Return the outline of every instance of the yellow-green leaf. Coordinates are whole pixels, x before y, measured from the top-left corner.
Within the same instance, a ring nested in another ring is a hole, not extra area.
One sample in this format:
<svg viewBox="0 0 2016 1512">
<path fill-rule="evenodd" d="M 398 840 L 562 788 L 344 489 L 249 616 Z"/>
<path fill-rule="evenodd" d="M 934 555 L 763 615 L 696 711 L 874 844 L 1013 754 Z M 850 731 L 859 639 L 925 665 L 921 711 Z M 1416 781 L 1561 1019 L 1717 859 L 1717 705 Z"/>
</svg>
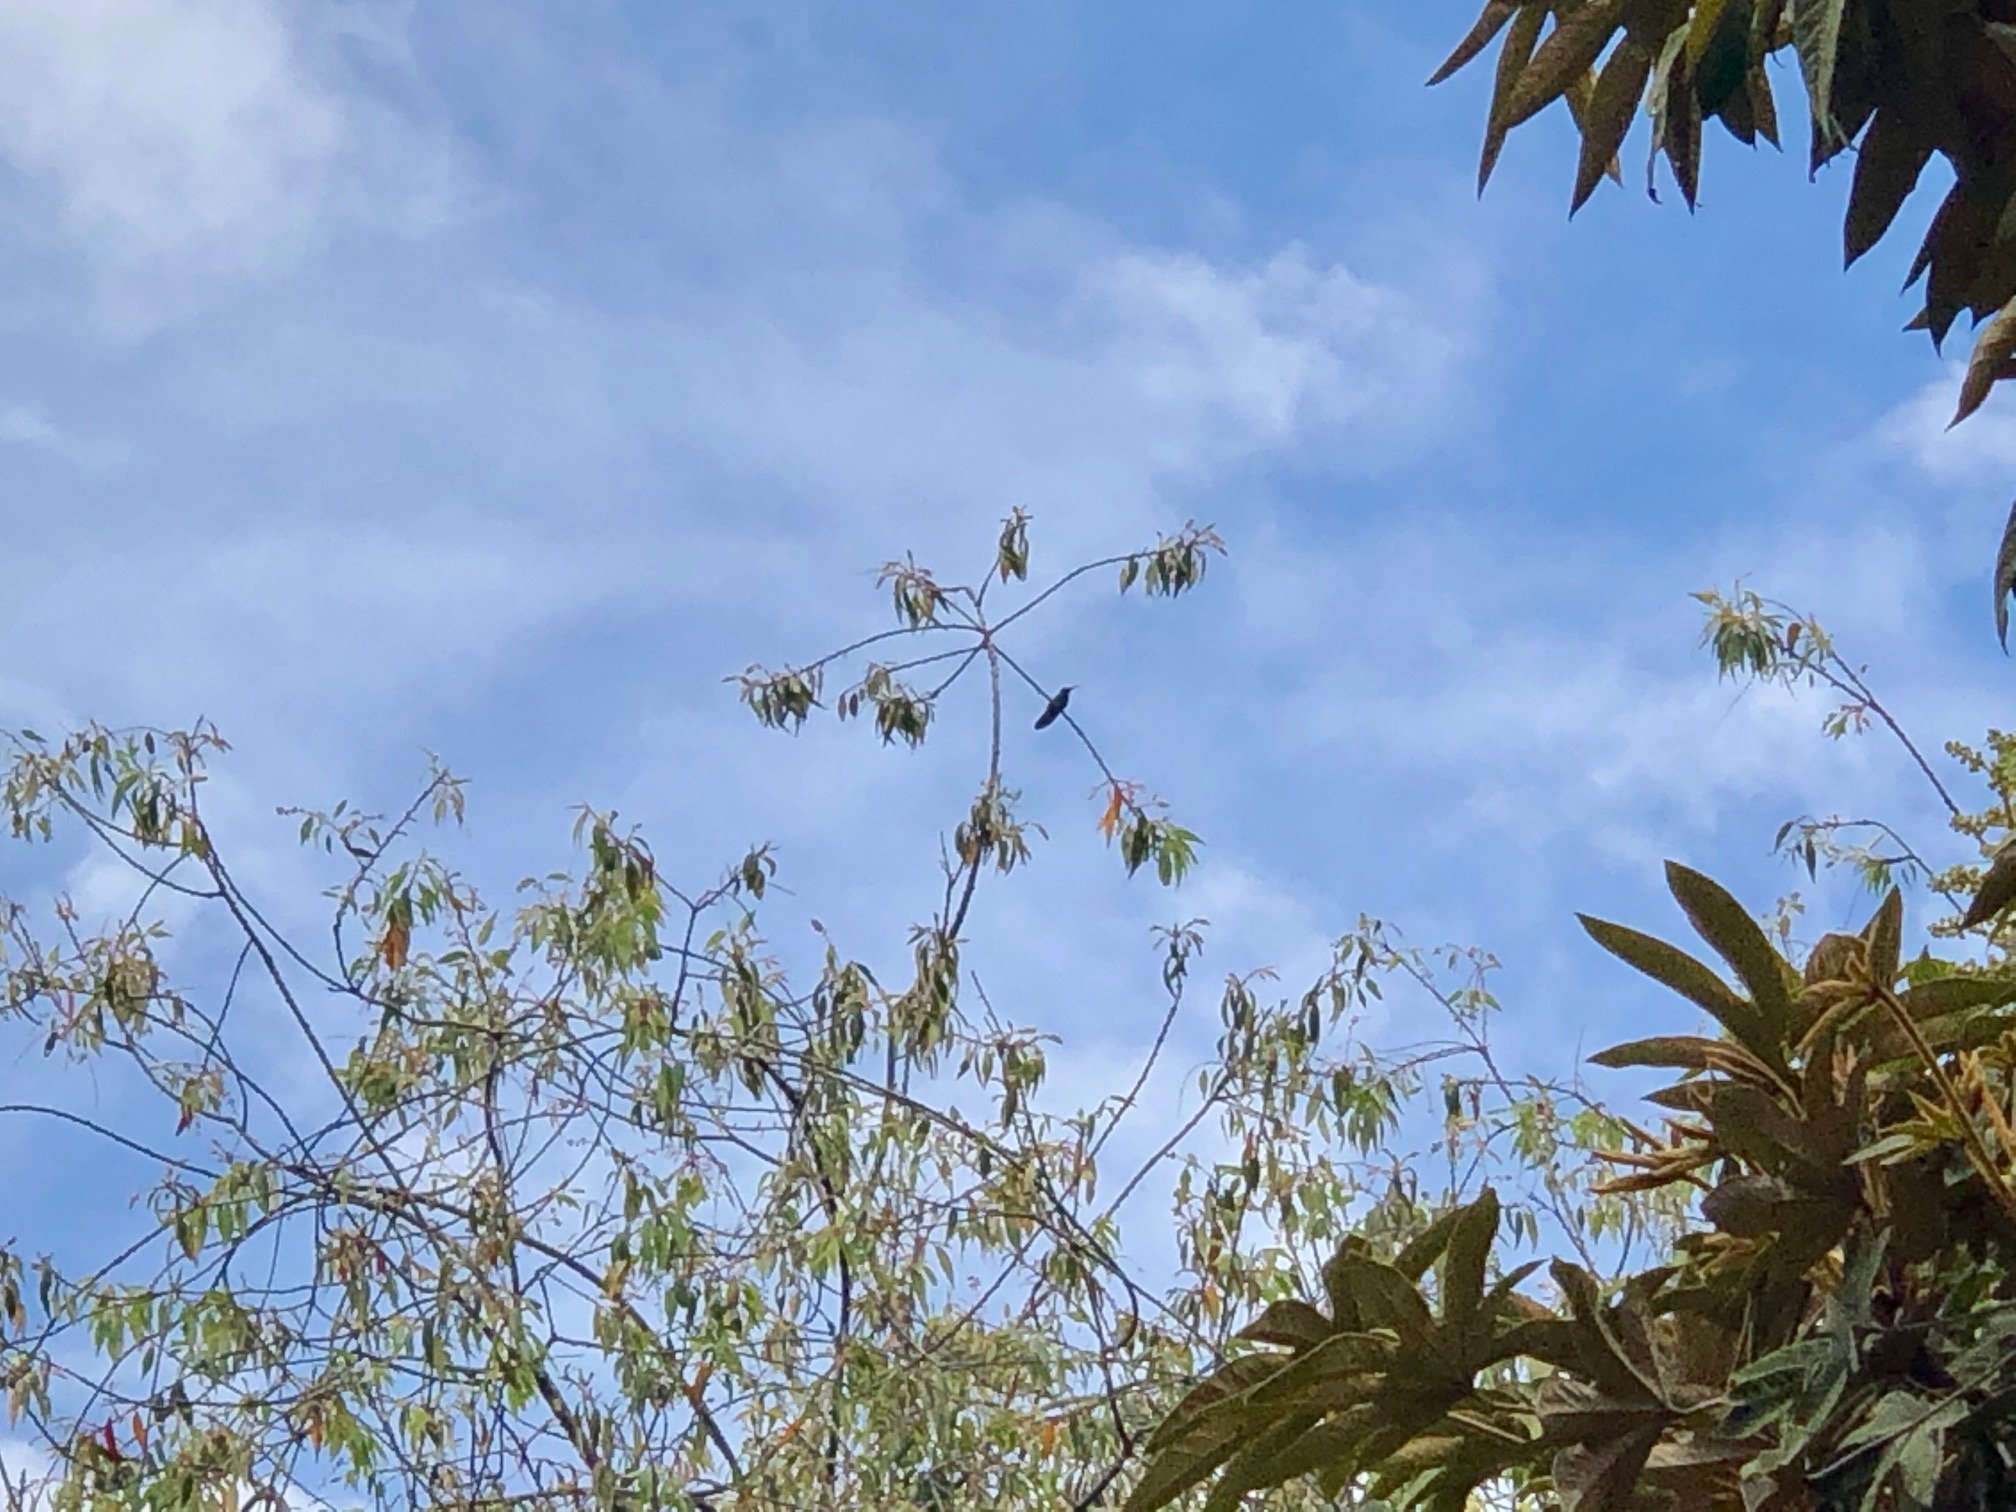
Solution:
<svg viewBox="0 0 2016 1512">
<path fill-rule="evenodd" d="M 1976 342 L 1961 387 L 1957 409 L 1948 429 L 1975 413 L 1985 401 L 1996 382 L 2007 375 L 2012 358 L 2016 358 L 2016 300 L 2001 309 L 1987 325 Z"/>
<path fill-rule="evenodd" d="M 1489 0 L 1470 31 L 1428 81 L 1430 87 L 1445 81 L 1478 56 L 1519 8 L 1519 0 Z"/>
<path fill-rule="evenodd" d="M 1775 1034 L 1783 1030 L 1791 1010 L 1789 968 L 1760 927 L 1736 899 L 1712 879 L 1677 863 L 1667 862 L 1666 871 L 1669 887 L 1699 935 L 1723 957 L 1744 985 L 1766 1025 Z M 1750 1048 L 1771 1064 L 1777 1061 L 1777 1042 L 1775 1038 L 1768 1044 L 1750 1044 Z"/>
<path fill-rule="evenodd" d="M 1844 225 L 1844 262 L 1850 266 L 1881 240 L 1917 183 L 1933 152 L 1933 142 L 1912 128 L 1901 110 L 1890 108 L 1877 111 L 1859 149 Z"/>
<path fill-rule="evenodd" d="M 1581 79 L 1600 56 L 1622 21 L 1623 0 L 1586 0 L 1574 9 L 1558 15 L 1555 29 L 1537 49 L 1502 101 L 1502 112 L 1494 106 L 1493 121 L 1507 131 L 1532 118 Z"/>
<path fill-rule="evenodd" d="M 1764 1037 L 1764 1026 L 1753 1005 L 1743 1000 L 1704 964 L 1670 944 L 1626 927 L 1578 914 L 1582 926 L 1600 946 L 1702 1008 L 1738 1040 L 1754 1050 Z"/>
<path fill-rule="evenodd" d="M 1500 52 L 1495 78 L 1493 100 L 1488 116 L 1478 176 L 1478 193 L 1482 194 L 1494 169 L 1509 128 L 1506 116 L 1508 102 L 1522 74 L 1529 64 L 1546 16 L 1546 6 L 1536 4 L 1523 7 L 1512 20 Z"/>
<path fill-rule="evenodd" d="M 1654 62 L 1651 51 L 1627 35 L 1604 64 L 1582 118 L 1583 135 L 1570 214 L 1578 212 L 1615 161 L 1641 100 Z"/>
</svg>

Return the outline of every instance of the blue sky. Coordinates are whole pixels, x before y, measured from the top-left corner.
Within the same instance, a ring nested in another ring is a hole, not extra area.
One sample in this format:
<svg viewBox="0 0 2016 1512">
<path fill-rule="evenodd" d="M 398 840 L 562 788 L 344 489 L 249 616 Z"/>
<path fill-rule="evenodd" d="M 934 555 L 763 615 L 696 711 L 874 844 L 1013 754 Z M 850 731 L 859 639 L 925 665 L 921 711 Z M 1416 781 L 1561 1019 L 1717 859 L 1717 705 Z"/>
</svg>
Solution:
<svg viewBox="0 0 2016 1512">
<path fill-rule="evenodd" d="M 779 845 L 789 886 L 770 928 L 810 959 L 809 912 L 866 959 L 893 961 L 933 894 L 935 836 L 958 818 L 974 777 L 979 709 L 954 703 L 925 752 L 880 750 L 864 729 L 761 732 L 721 679 L 749 663 L 800 660 L 885 623 L 874 567 L 908 549 L 950 577 L 983 569 L 1001 515 L 1033 510 L 1037 576 L 1206 519 L 1232 547 L 1197 596 L 1170 607 L 1080 593 L 1031 622 L 1015 653 L 1046 682 L 1084 685 L 1074 709 L 1119 771 L 1144 781 L 1208 842 L 1204 867 L 1173 902 L 1100 848 L 1083 755 L 1014 723 L 1009 775 L 1052 838 L 978 916 L 973 951 L 1004 1013 L 1067 1033 L 1063 1097 L 1113 1091 L 1158 1011 L 1149 925 L 1209 916 L 1213 973 L 1273 963 L 1293 982 L 1364 912 L 1502 957 L 1506 1041 L 1539 1070 L 1681 1014 L 1584 940 L 1575 909 L 1675 934 L 1658 863 L 1683 858 L 1765 907 L 1794 877 L 1765 854 L 1776 823 L 1801 811 L 1885 814 L 1949 860 L 1960 854 L 1895 752 L 1820 738 L 1822 708 L 1716 684 L 1688 592 L 1738 575 L 1818 613 L 1931 745 L 1996 720 L 2010 672 L 1991 635 L 1986 577 L 2016 446 L 2007 399 L 1943 436 L 1958 372 L 1899 330 L 1913 308 L 1895 292 L 1932 193 L 1906 208 L 1906 239 L 1838 272 L 1845 164 L 1808 186 L 1802 158 L 1712 141 L 1699 214 L 1642 193 L 1643 125 L 1627 150 L 1627 182 L 1566 223 L 1574 143 L 1553 115 L 1517 133 L 1483 202 L 1473 194 L 1486 76 L 1421 87 L 1470 18 L 1468 3 L 1018 5 L 454 7 L 373 0 L 15 0 L 0 11 L 0 519 L 0 723 L 217 721 L 237 746 L 212 803 L 283 915 L 314 922 L 320 873 L 293 852 L 277 803 L 398 802 L 436 751 L 471 780 L 471 864 L 505 884 L 563 859 L 571 804 L 588 800 L 643 823 L 668 871 L 700 882 L 760 839 Z M 112 883 L 89 865 L 34 878 L 15 876 L 112 906 Z M 1861 916 L 1852 893 L 1821 890 L 1810 932 Z"/>
</svg>

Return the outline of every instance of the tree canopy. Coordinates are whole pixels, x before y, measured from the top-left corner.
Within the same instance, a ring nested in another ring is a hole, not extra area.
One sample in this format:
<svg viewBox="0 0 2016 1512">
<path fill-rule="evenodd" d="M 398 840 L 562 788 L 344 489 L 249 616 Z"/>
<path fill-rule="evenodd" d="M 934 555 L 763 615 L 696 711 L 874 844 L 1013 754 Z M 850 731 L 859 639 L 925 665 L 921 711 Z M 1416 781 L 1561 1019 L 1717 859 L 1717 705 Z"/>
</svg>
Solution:
<svg viewBox="0 0 2016 1512">
<path fill-rule="evenodd" d="M 1910 324 L 1941 344 L 1962 313 L 1984 322 L 1961 392 L 1955 423 L 1978 409 L 1996 383 L 2016 373 L 2016 82 L 2016 5 L 2004 0 L 1488 0 L 1476 23 L 1430 82 L 1443 81 L 1499 45 L 1479 173 L 1479 190 L 1488 182 L 1509 132 L 1559 100 L 1571 111 L 1582 138 L 1570 207 L 1579 210 L 1607 174 L 1622 182 L 1620 155 L 1641 112 L 1651 124 L 1645 183 L 1662 157 L 1691 208 L 1702 174 L 1704 122 L 1715 121 L 1744 144 L 1781 139 L 1773 60 L 1792 58 L 1805 100 L 1812 174 L 1852 146 L 1855 166 L 1843 226 L 1844 259 L 1851 264 L 1884 239 L 1935 155 L 1951 168 L 1954 182 L 1932 215 L 1907 283 L 1923 283 L 1923 307 Z"/>
<path fill-rule="evenodd" d="M 1499 1255 L 1499 1200 L 1487 1187 L 1387 1258 L 1348 1234 L 1324 1268 L 1321 1289 L 1266 1307 L 1240 1336 L 1260 1348 L 1231 1357 L 1158 1427 L 1128 1512 L 1149 1512 L 1208 1482 L 1207 1509 L 1230 1512 L 1249 1491 L 1312 1475 L 1325 1493 L 1448 1512 L 1497 1503 L 1588 1511 L 1670 1507 L 1722 1512 L 1895 1512 L 2016 1507 L 2016 985 L 2006 893 L 1985 919 L 1976 905 L 1999 868 L 1938 867 L 1881 822 L 1798 819 L 1780 829 L 1779 846 L 1809 867 L 1848 863 L 1885 892 L 1863 928 L 1795 950 L 1709 877 L 1669 862 L 1670 892 L 1717 965 L 1631 926 L 1584 916 L 1595 943 L 1670 990 L 1715 1032 L 1670 1031 L 1599 1052 L 1597 1065 L 1676 1073 L 1647 1099 L 1665 1121 L 1662 1135 L 1638 1128 L 1604 1194 L 1685 1193 L 1689 1216 L 1669 1255 L 1608 1280 L 1575 1261 L 1553 1260 L 1544 1293 L 1526 1286 L 1542 1262 Z M 1866 682 L 1814 621 L 1744 592 L 1706 599 L 1709 640 L 1726 674 L 1829 688 L 1844 700 L 1828 720 L 1832 734 L 1885 725 L 1937 791 L 1955 831 L 2000 857 L 2016 835 L 2016 736 L 1946 750 L 1982 786 L 1978 809 L 1960 804 Z M 1935 940 L 1986 935 L 1989 960 L 1907 951 L 1902 881 L 1924 885 L 1955 909 L 1928 927 Z"/>
<path fill-rule="evenodd" d="M 1489 957 L 1414 949 L 1372 919 L 1345 933 L 1320 977 L 1277 992 L 1268 973 L 1229 973 L 1217 995 L 1216 1045 L 1194 1062 L 1204 921 L 1178 916 L 1145 945 L 1142 984 L 1163 999 L 1159 1033 L 1124 1080 L 1086 1107 L 1060 1105 L 1044 1086 L 1053 1040 L 989 999 L 967 961 L 992 879 L 1038 863 L 1042 835 L 1011 784 L 1007 723 L 1044 703 L 1014 651 L 1025 617 L 1095 582 L 1165 600 L 1190 593 L 1222 546 L 1205 527 L 1031 585 L 1029 517 L 1007 519 L 985 574 L 959 583 L 905 557 L 882 573 L 895 622 L 833 655 L 731 678 L 760 722 L 786 730 L 825 714 L 901 747 L 925 743 L 949 687 L 977 678 L 990 730 L 970 807 L 947 826 L 937 907 L 896 948 L 823 936 L 809 962 L 767 935 L 762 915 L 789 866 L 760 846 L 699 885 L 681 885 L 642 834 L 591 808 L 576 820 L 577 866 L 533 866 L 515 907 L 495 906 L 448 853 L 466 808 L 462 783 L 442 768 L 384 816 L 349 805 L 284 809 L 274 826 L 306 849 L 328 890 L 320 930 L 285 931 L 301 900 L 270 896 L 264 836 L 214 823 L 206 785 L 229 749 L 215 729 L 17 733 L 0 787 L 19 878 L 32 876 L 30 845 L 111 865 L 131 897 L 111 916 L 37 887 L 0 903 L 0 1044 L 51 1064 L 5 1112 L 61 1172 L 51 1200 L 18 1201 L 0 1249 L 0 1388 L 35 1461 L 6 1460 L 11 1506 L 163 1509 L 326 1504 L 408 1508 L 950 1509 L 1111 1506 L 1139 1472 L 1139 1443 L 1188 1386 L 1223 1359 L 1245 1314 L 1314 1286 L 1342 1234 L 1386 1257 L 1478 1180 L 1495 1179 L 1510 1230 L 1561 1234 L 1582 1255 L 1643 1234 L 1640 1206 L 1594 1195 L 1584 1150 L 1622 1148 L 1627 1134 L 1568 1087 L 1509 1078 L 1491 1054 Z M 1201 842 L 1102 755 L 1087 712 L 1034 738 L 1073 741 L 1098 795 L 1078 835 L 1110 845 L 1127 872 L 1175 883 Z M 1387 981 L 1427 994 L 1447 1017 L 1440 1041 L 1379 1056 L 1353 1030 Z M 1420 1094 L 1444 1110 L 1430 1149 L 1401 1144 L 1402 1110 Z M 1279 1507 L 1323 1506 L 1313 1486 L 1284 1488 Z"/>
</svg>

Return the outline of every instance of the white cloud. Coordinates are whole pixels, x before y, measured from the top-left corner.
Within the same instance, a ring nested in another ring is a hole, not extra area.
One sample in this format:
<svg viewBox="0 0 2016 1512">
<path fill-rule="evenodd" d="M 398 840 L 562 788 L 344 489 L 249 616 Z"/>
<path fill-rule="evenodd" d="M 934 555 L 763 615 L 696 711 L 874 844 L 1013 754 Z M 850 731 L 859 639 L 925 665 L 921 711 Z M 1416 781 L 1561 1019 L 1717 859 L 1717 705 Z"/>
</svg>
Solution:
<svg viewBox="0 0 2016 1512">
<path fill-rule="evenodd" d="M 1234 451 L 1321 437 L 1348 428 L 1365 440 L 1391 440 L 1396 429 L 1417 438 L 1455 383 L 1464 345 L 1452 323 L 1430 321 L 1404 292 L 1367 281 L 1341 264 L 1317 265 L 1304 245 L 1294 244 L 1255 267 L 1223 267 L 1195 255 L 1128 251 L 1112 255 L 1088 274 L 1084 291 L 1112 325 L 1111 346 L 1119 360 L 1132 363 L 1141 398 L 1164 412 L 1182 413 L 1221 433 L 1220 444 Z"/>
<path fill-rule="evenodd" d="M 448 185 L 441 154 L 367 97 L 329 81 L 292 0 L 14 0 L 0 9 L 0 153 L 53 208 L 55 224 L 98 271 L 110 314 L 145 324 L 167 299 L 186 298 L 193 287 L 267 274 L 295 260 L 342 219 L 424 226 L 440 215 Z M 17 209 L 17 222 L 33 223 L 35 207 Z"/>
<path fill-rule="evenodd" d="M 2016 472 L 2016 413 L 2006 387 L 1998 389 L 1984 408 L 1957 426 L 1951 426 L 1965 362 L 1947 362 L 1945 371 L 1885 417 L 1877 432 L 1880 444 L 1909 461 L 1927 477 L 1937 483 L 1958 485 L 2003 484 Z"/>
</svg>

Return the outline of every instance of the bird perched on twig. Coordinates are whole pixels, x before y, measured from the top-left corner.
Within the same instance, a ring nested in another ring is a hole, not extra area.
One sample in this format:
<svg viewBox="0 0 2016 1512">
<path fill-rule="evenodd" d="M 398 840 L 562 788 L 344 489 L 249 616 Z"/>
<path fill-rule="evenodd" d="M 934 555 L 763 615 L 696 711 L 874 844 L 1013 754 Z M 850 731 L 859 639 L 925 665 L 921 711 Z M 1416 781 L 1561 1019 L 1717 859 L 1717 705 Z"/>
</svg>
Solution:
<svg viewBox="0 0 2016 1512">
<path fill-rule="evenodd" d="M 1059 688 L 1051 697 L 1034 724 L 1036 730 L 1043 730 L 1056 721 L 1064 712 L 1068 704 L 1073 688 L 1070 684 Z"/>
<path fill-rule="evenodd" d="M 2016 842 L 2006 843 L 1997 854 L 1961 921 L 1962 928 L 1971 928 L 1991 920 L 2016 900 Z"/>
</svg>

